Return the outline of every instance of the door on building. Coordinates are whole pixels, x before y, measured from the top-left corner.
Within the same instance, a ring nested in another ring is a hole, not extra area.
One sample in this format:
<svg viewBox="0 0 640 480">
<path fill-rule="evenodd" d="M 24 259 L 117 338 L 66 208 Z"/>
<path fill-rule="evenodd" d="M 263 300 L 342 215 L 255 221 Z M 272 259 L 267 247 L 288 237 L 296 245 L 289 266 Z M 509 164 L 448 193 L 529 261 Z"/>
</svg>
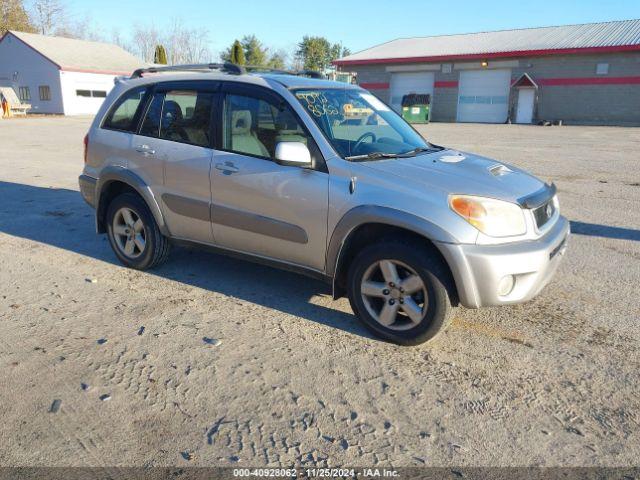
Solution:
<svg viewBox="0 0 640 480">
<path fill-rule="evenodd" d="M 535 95 L 535 88 L 520 88 L 518 91 L 516 118 L 516 123 L 521 124 L 531 124 L 533 119 L 533 115 Z"/>
<path fill-rule="evenodd" d="M 506 69 L 502 70 L 469 70 L 460 72 L 457 122 L 499 123 L 505 123 L 508 116 L 508 104 L 511 76 L 511 71 Z"/>
<path fill-rule="evenodd" d="M 425 94 L 429 94 L 433 99 L 434 79 L 434 72 L 403 72 L 399 73 L 393 73 L 391 77 L 390 90 L 391 98 L 390 105 L 396 112 L 401 113 L 401 102 L 403 96 L 410 93 Z"/>
</svg>

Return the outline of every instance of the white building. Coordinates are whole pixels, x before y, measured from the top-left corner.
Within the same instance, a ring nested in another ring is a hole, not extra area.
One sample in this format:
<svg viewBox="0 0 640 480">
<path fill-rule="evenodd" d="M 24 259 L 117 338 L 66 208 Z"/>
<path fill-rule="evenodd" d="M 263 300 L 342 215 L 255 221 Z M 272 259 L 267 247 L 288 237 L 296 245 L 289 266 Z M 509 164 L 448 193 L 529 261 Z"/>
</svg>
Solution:
<svg viewBox="0 0 640 480">
<path fill-rule="evenodd" d="M 121 75 L 129 75 L 136 69 L 147 65 L 143 62 L 117 45 L 12 31 L 8 31 L 0 40 L 0 86 L 12 86 L 22 103 L 32 104 L 31 113 L 48 113 L 70 115 L 95 114 L 106 96 L 114 85 L 114 78 Z"/>
</svg>

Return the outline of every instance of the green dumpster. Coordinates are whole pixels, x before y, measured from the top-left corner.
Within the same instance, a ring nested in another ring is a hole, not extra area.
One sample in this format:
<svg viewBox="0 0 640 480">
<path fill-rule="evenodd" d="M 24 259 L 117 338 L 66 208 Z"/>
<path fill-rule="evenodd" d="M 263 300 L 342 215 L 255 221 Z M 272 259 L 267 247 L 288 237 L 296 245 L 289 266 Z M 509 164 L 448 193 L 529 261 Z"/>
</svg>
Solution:
<svg viewBox="0 0 640 480">
<path fill-rule="evenodd" d="M 422 124 L 429 123 L 430 119 L 430 94 L 408 94 L 403 96 L 401 105 L 402 107 L 402 117 L 408 122 L 414 124 Z"/>
</svg>

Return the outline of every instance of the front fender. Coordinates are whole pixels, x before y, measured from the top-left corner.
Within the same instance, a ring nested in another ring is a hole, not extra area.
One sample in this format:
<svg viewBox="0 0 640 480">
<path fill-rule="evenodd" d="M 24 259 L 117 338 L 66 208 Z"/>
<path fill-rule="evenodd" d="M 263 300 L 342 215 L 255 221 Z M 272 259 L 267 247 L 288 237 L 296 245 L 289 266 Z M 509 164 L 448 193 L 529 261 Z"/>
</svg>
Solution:
<svg viewBox="0 0 640 480">
<path fill-rule="evenodd" d="M 366 224 L 383 224 L 406 229 L 435 242 L 448 243 L 457 243 L 456 239 L 446 231 L 432 222 L 412 214 L 392 208 L 372 205 L 361 205 L 350 210 L 343 216 L 337 224 L 332 234 L 327 251 L 325 270 L 328 276 L 332 279 L 334 295 L 335 297 L 337 274 L 340 270 L 340 264 L 345 245 L 354 231 L 359 227 Z"/>
</svg>

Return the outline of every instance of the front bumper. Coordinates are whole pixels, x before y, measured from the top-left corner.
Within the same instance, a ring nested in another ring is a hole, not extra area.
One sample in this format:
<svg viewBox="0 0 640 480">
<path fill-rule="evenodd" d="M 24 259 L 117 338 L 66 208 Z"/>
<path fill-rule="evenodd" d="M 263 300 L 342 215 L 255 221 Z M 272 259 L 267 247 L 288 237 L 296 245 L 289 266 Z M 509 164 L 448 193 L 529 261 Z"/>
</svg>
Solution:
<svg viewBox="0 0 640 480">
<path fill-rule="evenodd" d="M 84 199 L 88 204 L 94 208 L 96 208 L 97 201 L 96 196 L 96 191 L 97 179 L 84 174 L 79 176 L 79 185 L 81 194 Z"/>
<path fill-rule="evenodd" d="M 460 301 L 465 307 L 474 308 L 503 305 L 525 302 L 536 296 L 552 278 L 565 252 L 570 231 L 568 220 L 561 216 L 553 227 L 542 237 L 536 240 L 507 244 L 486 246 L 479 245 L 436 243 L 447 261 L 453 273 Z M 512 290 L 506 295 L 499 295 L 499 284 L 506 275 L 513 275 L 515 281 Z"/>
</svg>

